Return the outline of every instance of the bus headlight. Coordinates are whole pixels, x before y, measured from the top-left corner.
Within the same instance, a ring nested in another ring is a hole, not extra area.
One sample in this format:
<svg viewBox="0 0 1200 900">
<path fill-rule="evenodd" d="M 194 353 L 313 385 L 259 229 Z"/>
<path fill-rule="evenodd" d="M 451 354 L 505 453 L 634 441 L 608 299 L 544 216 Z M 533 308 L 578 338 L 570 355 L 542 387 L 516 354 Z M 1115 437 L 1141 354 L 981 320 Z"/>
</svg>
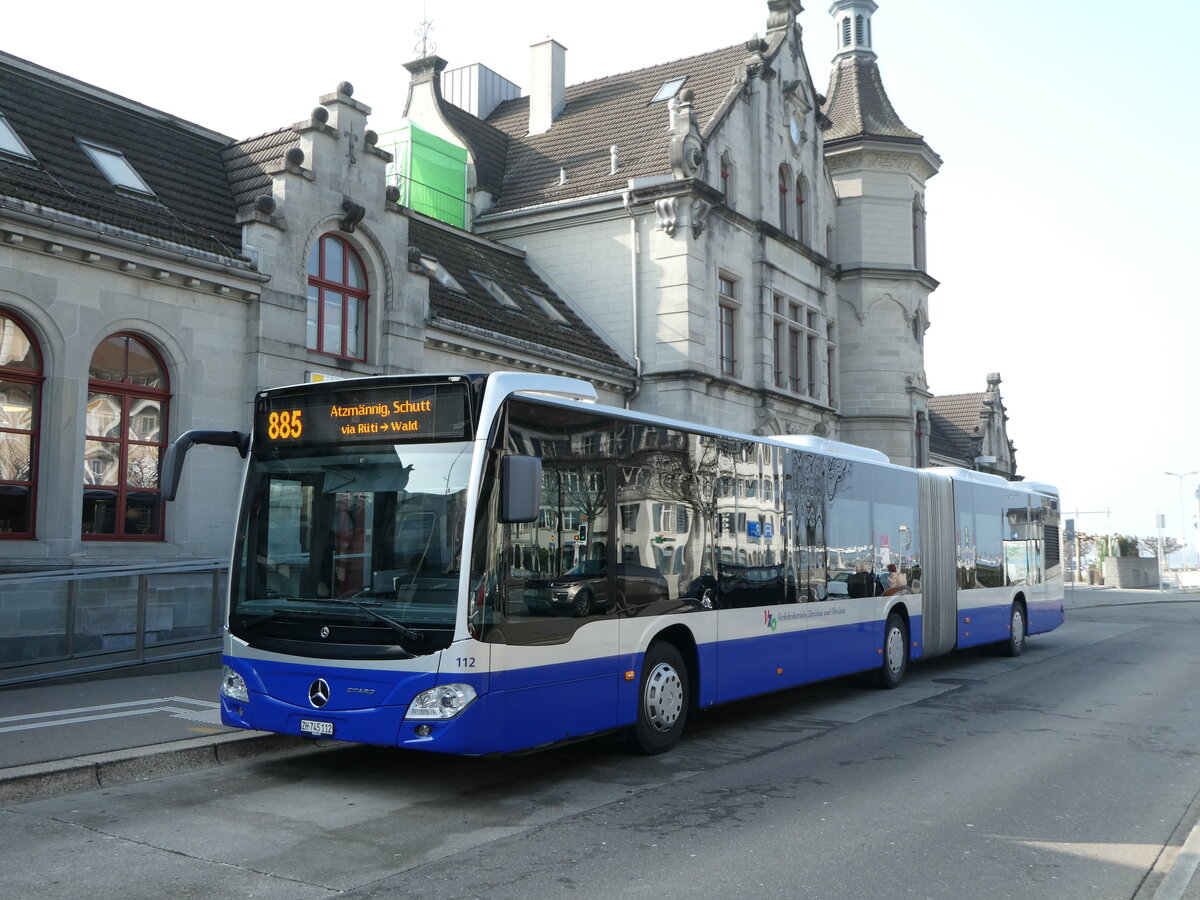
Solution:
<svg viewBox="0 0 1200 900">
<path fill-rule="evenodd" d="M 242 676 L 229 666 L 225 666 L 223 672 L 223 679 L 221 689 L 222 695 L 234 701 L 249 702 L 248 689 Z"/>
<path fill-rule="evenodd" d="M 478 697 L 475 690 L 470 684 L 447 684 L 424 691 L 416 696 L 411 703 L 406 714 L 407 719 L 431 719 L 446 720 L 454 718 L 466 709 Z"/>
</svg>

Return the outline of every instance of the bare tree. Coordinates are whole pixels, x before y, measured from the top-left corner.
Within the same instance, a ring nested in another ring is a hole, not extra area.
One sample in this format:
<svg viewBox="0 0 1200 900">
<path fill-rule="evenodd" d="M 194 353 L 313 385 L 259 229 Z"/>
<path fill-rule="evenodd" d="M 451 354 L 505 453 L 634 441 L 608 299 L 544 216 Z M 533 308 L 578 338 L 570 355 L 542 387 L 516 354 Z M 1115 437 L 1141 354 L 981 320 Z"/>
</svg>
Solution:
<svg viewBox="0 0 1200 900">
<path fill-rule="evenodd" d="M 1156 558 L 1159 556 L 1158 551 L 1158 537 L 1151 537 L 1149 538 L 1139 538 L 1138 543 L 1139 549 L 1146 552 L 1151 556 Z M 1172 537 L 1165 537 L 1163 541 L 1165 551 L 1167 555 L 1183 549 L 1184 545 L 1176 539 Z"/>
</svg>

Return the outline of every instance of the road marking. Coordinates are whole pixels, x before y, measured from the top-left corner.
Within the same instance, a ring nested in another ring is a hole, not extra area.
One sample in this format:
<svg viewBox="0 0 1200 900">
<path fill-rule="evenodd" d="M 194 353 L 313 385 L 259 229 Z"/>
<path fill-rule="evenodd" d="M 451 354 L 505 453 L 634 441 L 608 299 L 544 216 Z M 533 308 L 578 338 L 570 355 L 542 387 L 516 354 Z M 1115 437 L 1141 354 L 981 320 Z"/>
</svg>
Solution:
<svg viewBox="0 0 1200 900">
<path fill-rule="evenodd" d="M 1154 900 L 1179 900 L 1188 888 L 1200 862 L 1200 823 L 1193 828 L 1167 874 L 1154 894 Z"/>
<path fill-rule="evenodd" d="M 34 730 L 64 725 L 80 724 L 102 720 L 158 713 L 167 713 L 176 718 L 216 725 L 220 724 L 219 703 L 180 697 L 168 697 L 68 709 L 0 718 L 0 734 L 12 732 Z"/>
</svg>

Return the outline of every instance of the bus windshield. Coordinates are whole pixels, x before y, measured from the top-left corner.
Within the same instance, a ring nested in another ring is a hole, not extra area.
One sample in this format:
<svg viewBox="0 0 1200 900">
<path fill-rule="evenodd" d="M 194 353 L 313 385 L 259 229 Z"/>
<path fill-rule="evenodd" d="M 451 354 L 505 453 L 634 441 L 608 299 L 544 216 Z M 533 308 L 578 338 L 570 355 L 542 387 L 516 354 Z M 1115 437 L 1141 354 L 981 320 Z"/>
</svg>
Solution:
<svg viewBox="0 0 1200 900">
<path fill-rule="evenodd" d="M 368 647 L 400 646 L 393 655 L 414 655 L 448 645 L 456 616 L 464 514 L 473 444 L 467 442 L 413 444 L 364 444 L 310 448 L 269 446 L 252 454 L 239 526 L 229 621 L 230 632 L 254 645 L 302 654 L 306 640 L 322 655 L 368 656 Z"/>
</svg>

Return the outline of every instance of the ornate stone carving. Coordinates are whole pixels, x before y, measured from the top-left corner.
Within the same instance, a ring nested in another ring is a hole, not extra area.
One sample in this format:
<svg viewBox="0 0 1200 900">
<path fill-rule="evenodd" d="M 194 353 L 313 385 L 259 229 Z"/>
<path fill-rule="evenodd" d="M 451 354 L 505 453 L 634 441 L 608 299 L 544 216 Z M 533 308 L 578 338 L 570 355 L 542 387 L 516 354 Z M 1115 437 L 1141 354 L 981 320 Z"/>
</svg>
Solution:
<svg viewBox="0 0 1200 900">
<path fill-rule="evenodd" d="M 365 214 L 365 208 L 361 205 L 354 202 L 346 197 L 341 205 L 341 210 L 345 214 L 339 223 L 340 230 L 349 233 L 353 233 L 357 225 L 363 218 Z"/>
<path fill-rule="evenodd" d="M 657 216 L 656 228 L 673 237 L 678 229 L 691 228 L 693 236 L 698 238 L 703 232 L 707 218 L 712 209 L 710 204 L 698 198 L 689 196 L 663 198 L 655 201 L 655 208 Z"/>
<path fill-rule="evenodd" d="M 679 198 L 672 197 L 655 200 L 655 208 L 657 216 L 657 228 L 663 231 L 669 236 L 674 236 L 677 227 Z"/>
<path fill-rule="evenodd" d="M 673 174 L 676 179 L 694 178 L 702 171 L 704 164 L 704 147 L 692 106 L 694 95 L 692 91 L 685 89 L 679 97 L 680 102 L 672 115 L 672 135 L 669 146 L 669 158 Z"/>
<path fill-rule="evenodd" d="M 928 168 L 918 156 L 912 154 L 871 151 L 858 151 L 835 156 L 826 160 L 830 172 L 835 172 L 861 168 L 890 169 L 909 171 L 923 174 Z"/>
</svg>

